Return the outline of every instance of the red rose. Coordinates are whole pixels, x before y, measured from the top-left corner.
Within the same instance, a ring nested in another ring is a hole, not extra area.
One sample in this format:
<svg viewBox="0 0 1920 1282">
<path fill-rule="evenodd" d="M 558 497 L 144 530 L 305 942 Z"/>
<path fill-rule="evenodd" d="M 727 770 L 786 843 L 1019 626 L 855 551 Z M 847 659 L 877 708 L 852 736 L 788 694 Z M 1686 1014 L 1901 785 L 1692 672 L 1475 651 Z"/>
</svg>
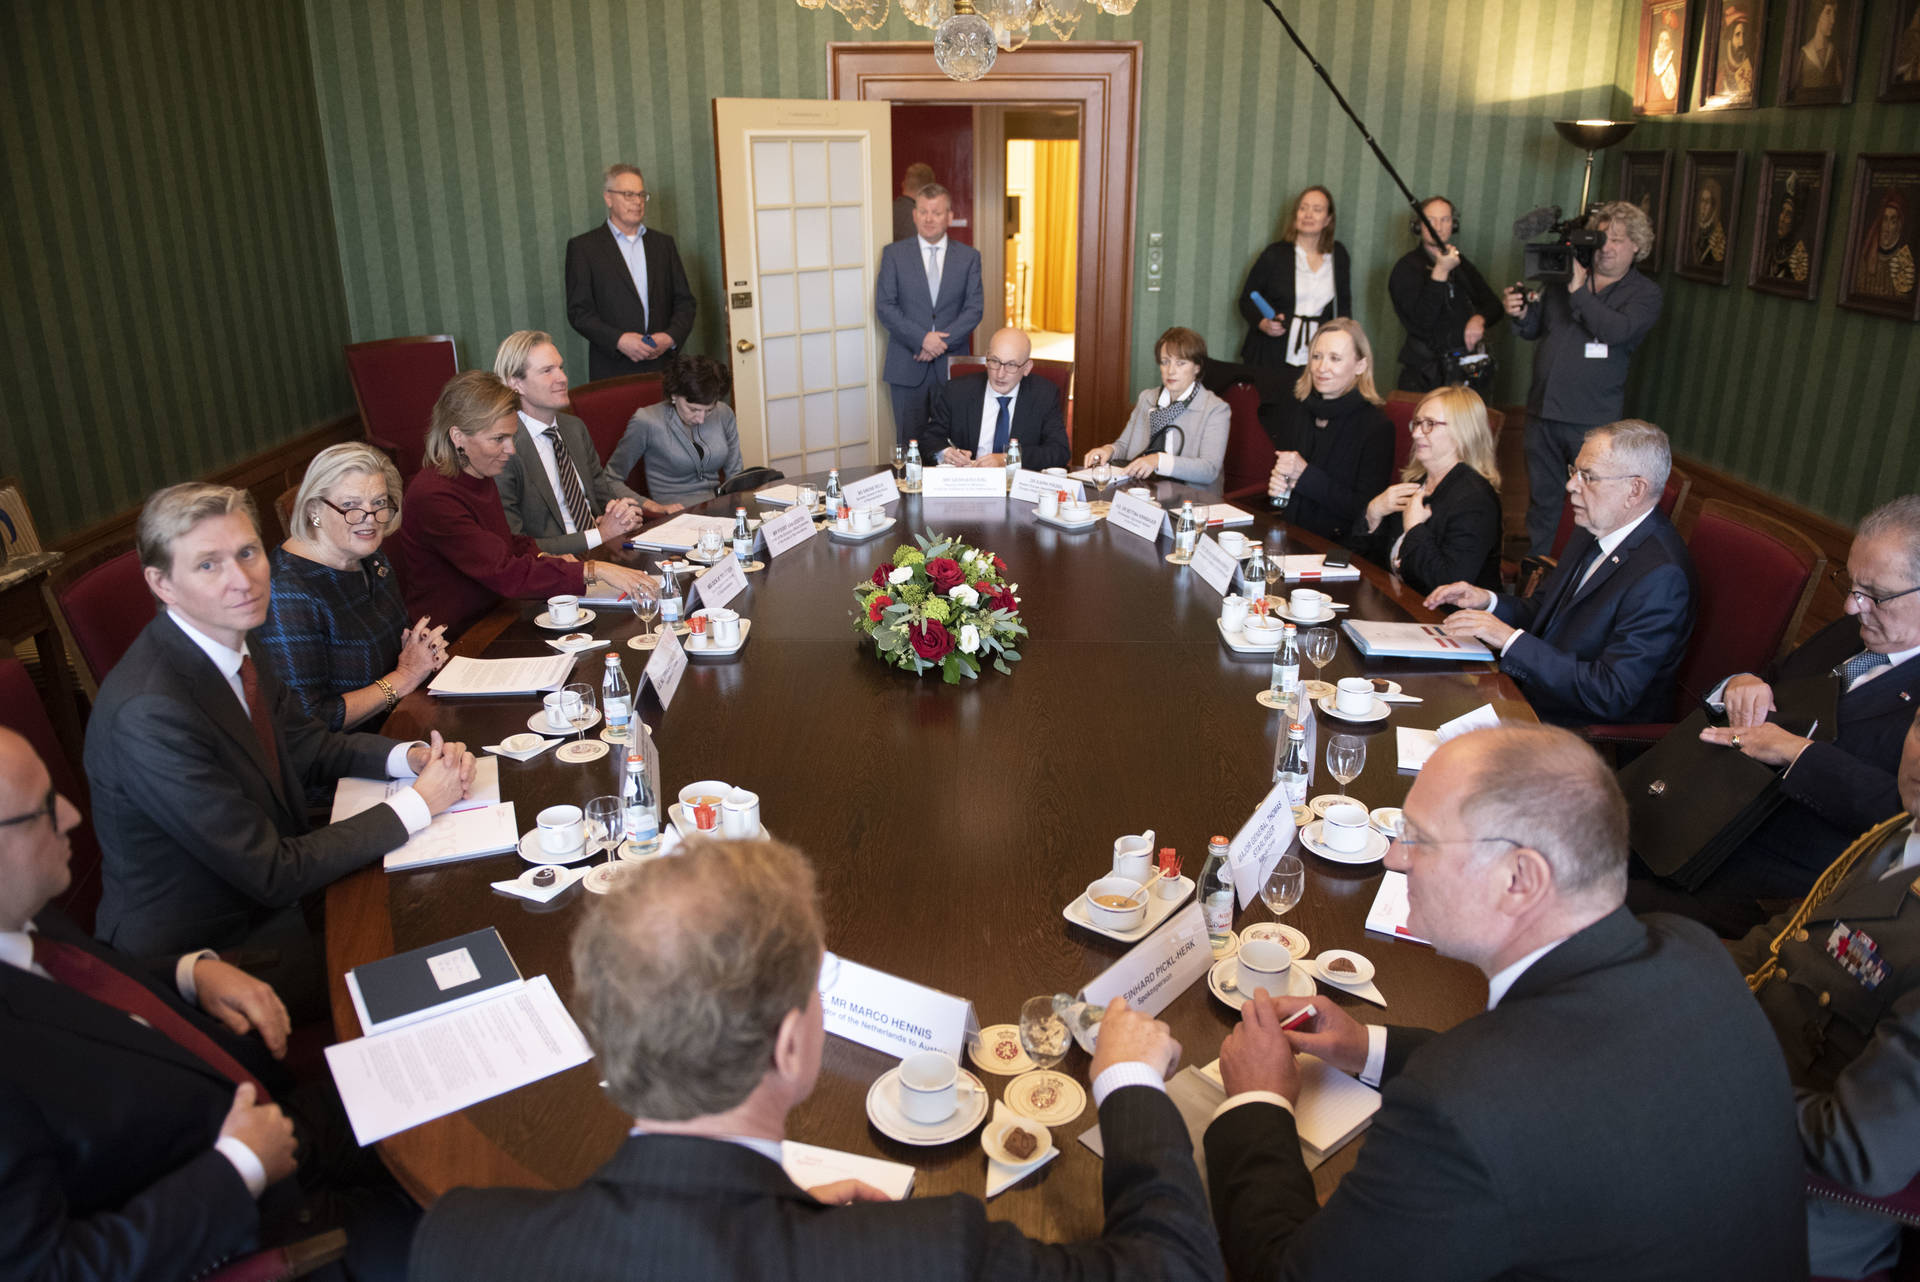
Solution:
<svg viewBox="0 0 1920 1282">
<path fill-rule="evenodd" d="M 883 610 L 894 602 L 892 597 L 882 594 L 872 599 L 869 608 L 869 617 L 871 621 L 877 622 L 881 620 Z"/>
<path fill-rule="evenodd" d="M 883 563 L 873 574 L 871 581 L 875 586 L 883 587 L 887 585 L 889 577 L 895 568 L 892 563 Z"/>
<path fill-rule="evenodd" d="M 910 642 L 917 655 L 924 660 L 935 661 L 942 659 L 954 649 L 953 638 L 944 625 L 936 620 L 928 620 L 918 625 L 910 625 L 908 632 Z"/>
<path fill-rule="evenodd" d="M 989 594 L 984 598 L 990 610 L 1004 610 L 1010 612 L 1018 612 L 1018 603 L 1011 591 L 1002 589 Z"/>
<path fill-rule="evenodd" d="M 951 558 L 941 557 L 928 560 L 925 565 L 925 572 L 939 593 L 944 594 L 954 587 L 964 582 L 964 574 L 957 562 Z"/>
</svg>

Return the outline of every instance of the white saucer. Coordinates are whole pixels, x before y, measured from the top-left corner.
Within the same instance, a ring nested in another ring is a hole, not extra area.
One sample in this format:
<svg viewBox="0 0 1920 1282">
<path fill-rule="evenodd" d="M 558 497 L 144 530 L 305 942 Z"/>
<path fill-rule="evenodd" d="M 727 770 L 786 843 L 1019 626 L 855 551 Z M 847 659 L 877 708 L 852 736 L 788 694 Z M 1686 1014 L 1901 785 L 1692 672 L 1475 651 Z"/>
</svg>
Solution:
<svg viewBox="0 0 1920 1282">
<path fill-rule="evenodd" d="M 1055 1151 L 1050 1132 L 1045 1126 L 1012 1110 L 1013 1117 L 982 1129 L 981 1147 L 991 1161 L 998 1163 L 1012 1171 L 1025 1171 L 1047 1160 Z M 1034 1153 L 1026 1159 L 1016 1158 L 1004 1148 L 1001 1138 L 1005 1132 L 1016 1129 L 1025 1130 L 1040 1142 Z"/>
<path fill-rule="evenodd" d="M 886 517 L 881 524 L 874 526 L 863 532 L 850 530 L 842 531 L 829 524 L 826 528 L 829 538 L 835 541 L 847 543 L 859 543 L 868 541 L 885 533 L 897 524 L 897 517 Z"/>
<path fill-rule="evenodd" d="M 695 646 L 691 637 L 684 645 L 685 653 L 692 658 L 725 658 L 737 655 L 747 642 L 751 629 L 752 621 L 744 616 L 739 619 L 740 634 L 737 643 L 731 646 L 725 647 L 713 645 L 710 634 L 704 637 L 705 644 Z M 698 615 L 704 615 L 705 610 L 694 612 Z"/>
<path fill-rule="evenodd" d="M 1402 810 L 1397 807 L 1378 807 L 1369 812 L 1369 821 L 1375 829 L 1391 838 L 1397 836 L 1402 822 Z"/>
<path fill-rule="evenodd" d="M 527 721 L 527 727 L 530 732 L 547 737 L 564 735 L 570 738 L 576 734 L 576 728 L 570 723 L 563 729 L 556 729 L 549 724 L 544 708 L 540 711 L 535 713 Z M 600 722 L 602 715 L 597 707 L 593 712 L 593 719 L 587 722 L 583 729 L 589 729 Z"/>
<path fill-rule="evenodd" d="M 1070 531 L 1081 531 L 1093 528 L 1103 518 L 1090 512 L 1085 520 L 1069 521 L 1057 516 L 1047 516 L 1039 513 L 1036 506 L 1035 517 L 1037 522 L 1059 529 Z"/>
<path fill-rule="evenodd" d="M 684 840 L 702 836 L 712 839 L 724 839 L 722 829 L 717 828 L 711 833 L 703 832 L 696 827 L 692 819 L 680 803 L 675 802 L 668 805 L 668 818 Z M 759 840 L 770 840 L 770 834 L 763 823 L 758 834 Z"/>
<path fill-rule="evenodd" d="M 1315 818 L 1325 818 L 1328 809 L 1335 805 L 1344 804 L 1365 805 L 1351 796 L 1343 796 L 1337 794 L 1321 794 L 1314 797 L 1308 802 L 1308 807 Z"/>
<path fill-rule="evenodd" d="M 1362 865 L 1374 863 L 1384 858 L 1391 843 L 1387 836 L 1369 827 L 1366 833 L 1366 843 L 1360 852 L 1352 854 L 1335 851 L 1323 844 L 1321 840 L 1322 821 L 1317 820 L 1306 825 L 1300 834 L 1301 843 L 1309 851 L 1332 862 L 1351 865 Z"/>
<path fill-rule="evenodd" d="M 564 624 L 553 621 L 548 612 L 543 611 L 535 617 L 534 623 L 543 629 L 564 632 L 576 631 L 595 620 L 598 616 L 593 609 L 582 607 L 576 618 Z"/>
<path fill-rule="evenodd" d="M 1215 618 L 1216 627 L 1229 648 L 1242 653 L 1252 653 L 1271 654 L 1277 650 L 1281 639 L 1279 636 L 1270 644 L 1258 642 L 1250 638 L 1240 629 L 1229 628 L 1224 621 Z"/>
<path fill-rule="evenodd" d="M 1247 997 L 1228 985 L 1237 980 L 1238 958 L 1227 958 L 1215 963 L 1208 973 L 1207 981 L 1210 992 L 1220 1001 L 1237 1011 L 1244 1006 Z M 1314 980 L 1300 966 L 1290 966 L 1287 972 L 1287 996 L 1306 997 L 1315 995 L 1318 990 Z"/>
<path fill-rule="evenodd" d="M 732 555 L 730 548 L 723 547 L 721 551 L 710 557 L 699 553 L 697 549 L 690 549 L 683 555 L 686 560 L 698 565 L 709 566 L 716 564 Z"/>
<path fill-rule="evenodd" d="M 1180 887 L 1177 894 L 1164 897 L 1159 894 L 1160 888 L 1168 883 L 1162 881 L 1149 891 L 1145 914 L 1139 924 L 1130 928 L 1114 928 L 1095 923 L 1088 912 L 1085 893 L 1078 895 L 1062 909 L 1062 916 L 1071 923 L 1122 942 L 1131 943 L 1143 938 L 1163 922 L 1184 903 L 1193 890 L 1193 880 L 1183 875 L 1174 883 Z"/>
<path fill-rule="evenodd" d="M 1275 596 L 1270 598 L 1272 611 L 1302 628 L 1331 625 L 1339 621 L 1340 611 L 1331 608 L 1324 614 L 1312 617 L 1299 616 L 1295 614 L 1286 598 Z"/>
<path fill-rule="evenodd" d="M 907 1119 L 898 1107 L 898 1066 L 878 1078 L 867 1093 L 866 1110 L 870 1121 L 884 1134 L 902 1143 L 919 1146 L 933 1146 L 952 1142 L 970 1134 L 987 1115 L 990 1105 L 988 1093 L 978 1077 L 963 1068 L 958 1070 L 959 1077 L 973 1086 L 971 1093 L 957 1095 L 958 1107 L 952 1116 L 940 1123 L 924 1124 Z"/>
<path fill-rule="evenodd" d="M 1322 952 L 1313 962 L 1316 971 L 1322 981 L 1337 987 L 1364 987 L 1374 979 L 1375 965 L 1361 954 L 1341 949 L 1329 949 Z M 1355 965 L 1356 971 L 1346 975 L 1328 971 L 1327 962 L 1342 957 Z"/>
<path fill-rule="evenodd" d="M 600 853 L 593 843 L 584 840 L 579 848 L 567 855 L 551 855 L 540 846 L 539 829 L 535 828 L 524 834 L 520 840 L 518 851 L 523 860 L 536 865 L 552 864 L 556 865 L 577 863 L 591 853 Z"/>
<path fill-rule="evenodd" d="M 1322 698 L 1315 701 L 1315 705 L 1320 711 L 1333 718 L 1353 723 L 1368 724 L 1383 721 L 1390 715 L 1391 708 L 1376 695 L 1373 699 L 1372 711 L 1367 714 L 1353 714 L 1340 711 L 1333 698 Z"/>
<path fill-rule="evenodd" d="M 1267 940 L 1282 943 L 1296 961 L 1305 958 L 1310 951 L 1310 942 L 1307 936 L 1296 928 L 1277 921 L 1251 923 L 1239 931 L 1239 939 L 1243 945 L 1260 940 Z"/>
</svg>

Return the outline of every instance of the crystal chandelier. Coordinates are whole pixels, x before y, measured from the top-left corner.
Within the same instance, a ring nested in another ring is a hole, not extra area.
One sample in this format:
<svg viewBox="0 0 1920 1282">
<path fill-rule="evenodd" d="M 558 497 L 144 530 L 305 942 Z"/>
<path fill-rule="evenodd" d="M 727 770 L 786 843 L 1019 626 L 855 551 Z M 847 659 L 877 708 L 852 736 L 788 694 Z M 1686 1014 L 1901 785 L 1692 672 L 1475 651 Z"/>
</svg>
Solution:
<svg viewBox="0 0 1920 1282">
<path fill-rule="evenodd" d="M 999 51 L 1016 52 L 1028 42 L 1035 23 L 1044 23 L 1060 41 L 1069 41 L 1085 16 L 1096 11 L 1121 17 L 1133 12 L 1139 0 L 899 0 L 900 13 L 914 24 L 934 30 L 934 57 L 941 71 L 951 79 L 964 82 L 980 79 L 993 68 Z M 856 30 L 875 30 L 886 23 L 893 0 L 796 0 L 803 9 L 816 10 L 826 6 L 843 15 Z"/>
<path fill-rule="evenodd" d="M 997 57 L 998 49 L 994 28 L 974 11 L 972 0 L 954 0 L 954 13 L 938 26 L 934 40 L 934 58 L 941 71 L 955 81 L 968 82 L 980 79 L 991 70 Z"/>
</svg>

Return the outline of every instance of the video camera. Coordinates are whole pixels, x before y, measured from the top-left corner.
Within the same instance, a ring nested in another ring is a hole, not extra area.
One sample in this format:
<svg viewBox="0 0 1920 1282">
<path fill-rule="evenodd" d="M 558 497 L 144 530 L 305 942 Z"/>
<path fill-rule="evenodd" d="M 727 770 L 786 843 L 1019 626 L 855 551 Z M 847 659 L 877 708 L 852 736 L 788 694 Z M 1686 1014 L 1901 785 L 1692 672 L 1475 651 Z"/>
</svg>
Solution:
<svg viewBox="0 0 1920 1282">
<path fill-rule="evenodd" d="M 1574 261 L 1591 272 L 1595 252 L 1605 241 L 1604 235 L 1587 227 L 1585 215 L 1563 220 L 1561 207 L 1554 205 L 1536 209 L 1516 220 L 1513 226 L 1514 237 L 1525 242 L 1523 277 L 1547 283 L 1565 283 L 1571 280 Z"/>
</svg>

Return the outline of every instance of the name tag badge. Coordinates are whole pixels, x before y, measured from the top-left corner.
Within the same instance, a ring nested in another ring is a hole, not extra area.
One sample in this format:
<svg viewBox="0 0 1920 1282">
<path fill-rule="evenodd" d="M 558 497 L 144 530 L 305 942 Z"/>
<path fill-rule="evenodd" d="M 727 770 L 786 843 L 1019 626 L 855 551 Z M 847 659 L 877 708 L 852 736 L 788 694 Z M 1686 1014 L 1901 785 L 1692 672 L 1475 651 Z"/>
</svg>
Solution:
<svg viewBox="0 0 1920 1282">
<path fill-rule="evenodd" d="M 1591 341 L 1585 344 L 1585 357 L 1589 359 L 1606 359 L 1608 355 L 1608 345 L 1604 343 Z"/>
</svg>

